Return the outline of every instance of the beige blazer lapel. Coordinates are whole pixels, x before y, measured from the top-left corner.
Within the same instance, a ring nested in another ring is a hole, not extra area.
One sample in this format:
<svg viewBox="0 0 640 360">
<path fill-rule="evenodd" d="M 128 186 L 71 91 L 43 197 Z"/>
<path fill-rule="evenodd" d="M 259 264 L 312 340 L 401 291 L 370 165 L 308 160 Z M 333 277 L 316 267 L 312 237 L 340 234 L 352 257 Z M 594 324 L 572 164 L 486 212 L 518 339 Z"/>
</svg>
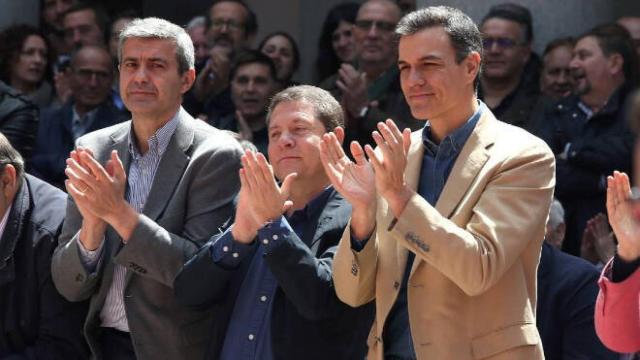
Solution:
<svg viewBox="0 0 640 360">
<path fill-rule="evenodd" d="M 493 125 L 496 120 L 490 111 L 484 111 L 470 136 L 467 140 L 456 160 L 449 176 L 435 207 L 438 212 L 444 217 L 449 218 L 464 196 L 481 169 L 489 158 L 489 154 L 488 150 L 494 143 L 496 129 Z M 419 265 L 423 262 L 420 258 L 416 258 L 412 266 L 410 277 L 414 274 Z M 422 156 L 422 152 L 419 159 L 413 160 L 412 165 L 418 167 L 417 174 L 419 178 Z"/>
</svg>

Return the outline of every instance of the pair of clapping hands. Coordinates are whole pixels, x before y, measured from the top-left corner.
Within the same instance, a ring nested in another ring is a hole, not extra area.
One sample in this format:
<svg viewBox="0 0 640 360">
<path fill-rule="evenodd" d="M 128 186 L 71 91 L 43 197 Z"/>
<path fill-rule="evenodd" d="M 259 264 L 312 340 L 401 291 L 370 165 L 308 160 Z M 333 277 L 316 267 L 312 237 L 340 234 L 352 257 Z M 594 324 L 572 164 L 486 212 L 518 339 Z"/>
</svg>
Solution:
<svg viewBox="0 0 640 360">
<path fill-rule="evenodd" d="M 128 238 L 127 234 L 120 233 L 122 216 L 130 213 L 130 208 L 124 198 L 124 194 L 126 186 L 126 173 L 122 162 L 118 156 L 117 151 L 113 150 L 109 159 L 104 167 L 96 160 L 89 149 L 79 147 L 75 150 L 71 151 L 70 156 L 66 161 L 65 173 L 68 178 L 65 182 L 65 186 L 69 194 L 73 199 L 75 204 L 83 219 L 81 234 L 81 240 L 87 250 L 93 250 L 99 246 L 107 224 L 112 224 L 124 239 Z"/>
<path fill-rule="evenodd" d="M 341 144 L 345 131 L 339 127 L 332 132 L 324 133 L 320 146 L 320 157 L 326 173 L 334 188 L 344 196 L 352 205 L 352 230 L 356 238 L 368 238 L 375 227 L 376 196 L 378 192 L 389 204 L 395 215 L 399 215 L 414 192 L 407 187 L 404 176 L 410 142 L 410 129 L 401 132 L 392 120 L 378 123 L 378 131 L 374 131 L 372 135 L 377 145 L 376 151 L 369 145 L 363 147 L 355 141 L 349 145 L 355 163 L 343 151 Z M 289 198 L 293 181 L 298 177 L 296 173 L 288 174 L 282 182 L 282 187 L 278 186 L 273 174 L 273 169 L 262 154 L 246 151 L 242 158 L 243 167 L 240 171 L 241 187 L 236 215 L 236 220 L 232 233 L 237 242 L 250 243 L 256 235 L 258 229 L 268 222 L 277 219 L 294 205 Z"/>
</svg>

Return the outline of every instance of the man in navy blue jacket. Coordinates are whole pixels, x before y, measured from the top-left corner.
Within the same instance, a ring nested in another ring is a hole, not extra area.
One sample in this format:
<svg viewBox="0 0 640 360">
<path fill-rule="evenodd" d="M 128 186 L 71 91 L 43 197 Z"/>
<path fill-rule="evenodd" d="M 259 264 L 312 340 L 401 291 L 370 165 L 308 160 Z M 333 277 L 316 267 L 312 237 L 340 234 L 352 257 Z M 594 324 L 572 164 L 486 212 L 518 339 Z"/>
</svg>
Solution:
<svg viewBox="0 0 640 360">
<path fill-rule="evenodd" d="M 188 263 L 176 278 L 175 289 L 178 300 L 189 306 L 206 307 L 215 305 L 218 314 L 208 357 L 224 359 L 356 359 L 364 357 L 366 350 L 365 340 L 373 320 L 373 308 L 371 304 L 354 309 L 341 302 L 336 296 L 332 280 L 332 260 L 339 241 L 350 216 L 350 206 L 332 187 L 320 161 L 319 145 L 323 134 L 343 124 L 343 112 L 336 100 L 326 91 L 310 86 L 297 86 L 278 93 L 272 100 L 267 117 L 269 140 L 268 152 L 271 166 L 263 155 L 248 151 L 243 157 L 243 168 L 240 172 L 242 187 L 239 195 L 234 224 L 222 234 L 216 236 Z M 274 174 L 281 184 L 275 183 Z"/>
<path fill-rule="evenodd" d="M 41 115 L 36 143 L 31 160 L 29 172 L 57 187 L 64 188 L 66 160 L 69 156 L 70 151 L 75 148 L 75 140 L 85 134 L 127 120 L 128 116 L 113 105 L 110 97 L 113 78 L 113 67 L 111 57 L 105 49 L 97 47 L 83 47 L 74 54 L 71 63 L 71 72 L 69 76 L 73 100 L 60 107 L 55 107 L 45 110 Z"/>
</svg>

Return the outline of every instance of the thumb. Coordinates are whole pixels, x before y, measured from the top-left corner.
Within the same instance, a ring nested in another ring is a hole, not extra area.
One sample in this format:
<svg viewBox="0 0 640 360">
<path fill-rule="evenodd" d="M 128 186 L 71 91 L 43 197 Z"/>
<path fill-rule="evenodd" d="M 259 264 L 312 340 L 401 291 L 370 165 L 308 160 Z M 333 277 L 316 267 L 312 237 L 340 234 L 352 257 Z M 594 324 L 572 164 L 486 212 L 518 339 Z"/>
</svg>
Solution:
<svg viewBox="0 0 640 360">
<path fill-rule="evenodd" d="M 281 189 L 281 194 L 286 198 L 288 198 L 290 194 L 291 186 L 291 185 L 293 181 L 297 177 L 297 173 L 290 173 L 290 174 L 286 176 L 282 184 Z"/>
<path fill-rule="evenodd" d="M 126 179 L 126 175 L 123 163 L 120 159 L 116 150 L 112 150 L 110 162 L 112 163 L 111 168 L 112 166 L 112 176 L 114 176 L 117 180 L 122 181 L 124 182 Z"/>
</svg>

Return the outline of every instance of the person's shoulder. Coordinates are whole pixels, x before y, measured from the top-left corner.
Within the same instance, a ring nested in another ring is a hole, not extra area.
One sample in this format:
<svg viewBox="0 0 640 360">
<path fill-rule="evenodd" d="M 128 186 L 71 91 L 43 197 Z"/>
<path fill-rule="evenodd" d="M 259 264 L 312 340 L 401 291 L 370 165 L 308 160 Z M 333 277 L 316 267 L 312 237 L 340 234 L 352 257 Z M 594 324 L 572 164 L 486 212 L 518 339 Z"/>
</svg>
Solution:
<svg viewBox="0 0 640 360">
<path fill-rule="evenodd" d="M 499 149 L 506 148 L 510 153 L 514 154 L 520 151 L 532 151 L 546 153 L 553 157 L 552 151 L 544 141 L 523 128 L 503 122 L 498 119 L 491 113 L 489 112 L 487 120 L 494 128 L 490 131 L 495 135 L 495 144 Z"/>
<path fill-rule="evenodd" d="M 33 110 L 36 117 L 37 115 L 37 106 L 30 101 L 24 96 L 14 89 L 3 82 L 0 81 L 0 114 L 5 115 L 16 111 L 23 110 Z"/>
<path fill-rule="evenodd" d="M 118 123 L 105 128 L 94 131 L 84 135 L 77 139 L 77 144 L 86 146 L 89 145 L 99 145 L 108 143 L 111 144 L 114 139 L 120 137 L 125 136 L 131 127 L 131 120 L 129 120 L 124 122 Z"/>
<path fill-rule="evenodd" d="M 236 153 L 238 158 L 242 153 L 242 149 L 238 141 L 226 132 L 218 129 L 201 120 L 192 118 L 188 118 L 183 120 L 193 131 L 194 135 L 194 144 L 197 153 L 211 152 L 218 153 Z"/>
<path fill-rule="evenodd" d="M 44 181 L 28 174 L 24 175 L 24 184 L 28 189 L 32 205 L 31 217 L 29 220 L 35 227 L 52 234 L 56 234 L 64 220 L 67 201 L 67 197 L 66 193 Z"/>
</svg>

